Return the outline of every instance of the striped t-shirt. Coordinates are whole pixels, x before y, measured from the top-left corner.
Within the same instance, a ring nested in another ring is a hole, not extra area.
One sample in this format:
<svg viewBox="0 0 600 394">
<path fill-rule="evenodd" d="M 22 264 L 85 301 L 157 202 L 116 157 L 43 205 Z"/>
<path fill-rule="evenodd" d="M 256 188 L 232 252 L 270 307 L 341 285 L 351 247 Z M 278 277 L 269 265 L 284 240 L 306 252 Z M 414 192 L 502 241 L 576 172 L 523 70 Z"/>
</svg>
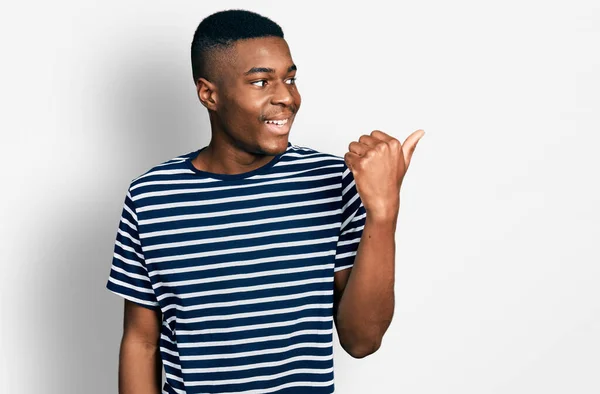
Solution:
<svg viewBox="0 0 600 394">
<path fill-rule="evenodd" d="M 107 289 L 129 300 L 162 312 L 160 351 L 166 375 L 162 393 L 245 393 L 328 394 L 334 392 L 333 329 L 334 272 L 352 267 L 366 218 L 366 212 L 356 189 L 352 173 L 342 157 L 288 143 L 287 150 L 259 168 L 242 174 L 216 174 L 196 169 L 191 162 L 203 148 L 159 164 L 132 181 L 127 191 L 118 229 Z"/>
</svg>

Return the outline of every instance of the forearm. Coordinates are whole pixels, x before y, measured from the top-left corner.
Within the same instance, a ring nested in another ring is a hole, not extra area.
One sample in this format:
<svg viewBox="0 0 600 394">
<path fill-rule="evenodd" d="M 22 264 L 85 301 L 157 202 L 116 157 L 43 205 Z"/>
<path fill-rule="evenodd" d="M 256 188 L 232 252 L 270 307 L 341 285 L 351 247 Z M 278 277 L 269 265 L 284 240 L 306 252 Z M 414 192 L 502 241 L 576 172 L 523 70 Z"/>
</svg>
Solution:
<svg viewBox="0 0 600 394">
<path fill-rule="evenodd" d="M 396 219 L 370 219 L 368 213 L 364 228 L 351 273 L 338 306 L 336 326 L 341 344 L 347 352 L 356 357 L 363 357 L 376 351 L 379 347 L 384 334 L 391 322 L 394 311 L 395 240 L 394 236 L 396 224 Z"/>
<path fill-rule="evenodd" d="M 162 373 L 162 365 L 158 343 L 154 344 L 145 343 L 140 341 L 131 340 L 124 336 L 121 342 L 119 365 L 119 394 L 150 394 L 161 393 Z"/>
</svg>

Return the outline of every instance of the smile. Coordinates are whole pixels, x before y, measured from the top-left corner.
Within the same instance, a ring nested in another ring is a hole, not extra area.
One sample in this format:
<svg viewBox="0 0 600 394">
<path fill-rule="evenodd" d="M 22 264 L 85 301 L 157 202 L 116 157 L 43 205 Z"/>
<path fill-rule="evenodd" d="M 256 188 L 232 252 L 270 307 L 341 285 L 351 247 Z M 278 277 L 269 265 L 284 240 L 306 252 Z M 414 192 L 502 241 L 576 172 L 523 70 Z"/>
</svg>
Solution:
<svg viewBox="0 0 600 394">
<path fill-rule="evenodd" d="M 272 124 L 280 126 L 287 124 L 288 120 L 289 119 L 283 119 L 281 120 L 268 120 L 264 122 L 267 124 Z"/>
</svg>

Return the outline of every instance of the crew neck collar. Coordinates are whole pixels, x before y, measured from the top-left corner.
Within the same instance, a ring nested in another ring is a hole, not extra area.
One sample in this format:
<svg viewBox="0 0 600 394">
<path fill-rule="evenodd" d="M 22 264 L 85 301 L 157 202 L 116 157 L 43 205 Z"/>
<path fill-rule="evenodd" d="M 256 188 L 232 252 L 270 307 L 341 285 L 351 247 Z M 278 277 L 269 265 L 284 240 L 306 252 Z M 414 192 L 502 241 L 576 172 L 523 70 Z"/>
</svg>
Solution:
<svg viewBox="0 0 600 394">
<path fill-rule="evenodd" d="M 278 162 L 281 158 L 290 148 L 293 145 L 289 142 L 285 151 L 275 156 L 267 163 L 262 166 L 250 171 L 238 174 L 220 174 L 197 169 L 192 162 L 202 150 L 206 149 L 209 146 L 205 146 L 191 153 L 185 161 L 188 168 L 196 174 L 212 178 L 223 180 L 238 180 L 247 178 L 259 174 L 265 173 Z"/>
</svg>

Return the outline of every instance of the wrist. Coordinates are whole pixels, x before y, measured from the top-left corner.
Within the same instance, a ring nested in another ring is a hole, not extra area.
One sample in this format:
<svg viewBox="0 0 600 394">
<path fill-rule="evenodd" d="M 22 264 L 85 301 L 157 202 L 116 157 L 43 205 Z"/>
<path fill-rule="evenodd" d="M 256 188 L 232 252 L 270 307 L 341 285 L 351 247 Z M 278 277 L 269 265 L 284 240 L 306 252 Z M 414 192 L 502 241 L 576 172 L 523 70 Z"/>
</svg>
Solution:
<svg viewBox="0 0 600 394">
<path fill-rule="evenodd" d="M 399 198 L 391 202 L 376 208 L 369 209 L 365 207 L 366 211 L 366 220 L 373 222 L 380 223 L 378 224 L 395 223 L 399 213 L 399 208 L 400 202 Z"/>
<path fill-rule="evenodd" d="M 370 227 L 374 226 L 381 227 L 391 227 L 395 228 L 397 220 L 398 212 L 394 212 L 376 213 L 367 212 L 365 222 L 370 224 Z"/>
</svg>

